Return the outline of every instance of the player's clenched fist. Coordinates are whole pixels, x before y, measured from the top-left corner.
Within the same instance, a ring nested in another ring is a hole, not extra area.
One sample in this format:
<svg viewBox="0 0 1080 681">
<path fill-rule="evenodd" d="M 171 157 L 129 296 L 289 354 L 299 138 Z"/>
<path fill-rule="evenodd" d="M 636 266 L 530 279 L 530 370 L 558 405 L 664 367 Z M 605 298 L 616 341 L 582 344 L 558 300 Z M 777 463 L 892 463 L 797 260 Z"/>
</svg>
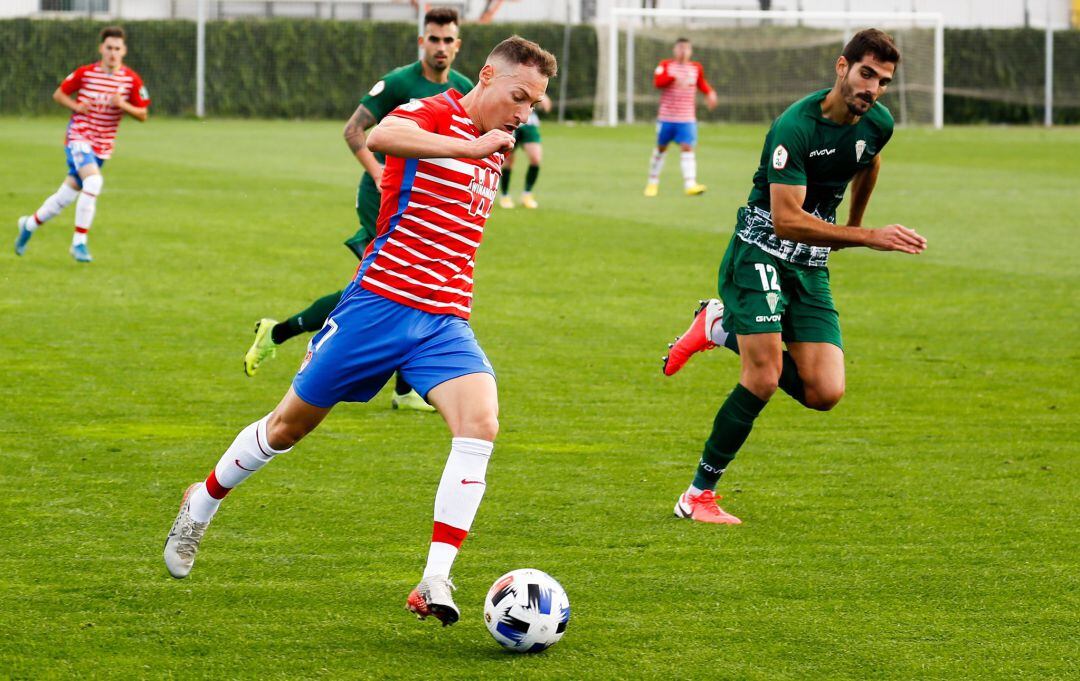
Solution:
<svg viewBox="0 0 1080 681">
<path fill-rule="evenodd" d="M 926 239 L 913 230 L 898 224 L 894 224 L 878 229 L 872 230 L 870 240 L 866 245 L 874 250 L 885 251 L 897 251 L 910 254 L 919 254 L 925 250 L 927 243 Z"/>
<path fill-rule="evenodd" d="M 496 152 L 508 153 L 514 148 L 515 140 L 513 135 L 501 129 L 492 129 L 470 143 L 465 157 L 477 159 L 485 158 Z"/>
</svg>

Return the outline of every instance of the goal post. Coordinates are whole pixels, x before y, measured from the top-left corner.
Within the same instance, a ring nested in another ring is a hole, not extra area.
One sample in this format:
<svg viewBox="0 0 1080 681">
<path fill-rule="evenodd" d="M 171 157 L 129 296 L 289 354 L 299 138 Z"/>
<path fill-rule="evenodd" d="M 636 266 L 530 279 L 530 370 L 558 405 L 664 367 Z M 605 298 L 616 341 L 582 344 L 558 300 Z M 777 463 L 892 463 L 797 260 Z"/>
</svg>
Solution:
<svg viewBox="0 0 1080 681">
<path fill-rule="evenodd" d="M 713 116 L 701 111 L 703 120 L 753 121 L 773 118 L 810 88 L 827 87 L 833 83 L 833 64 L 846 42 L 857 30 L 873 26 L 892 33 L 902 53 L 901 67 L 885 101 L 901 124 L 927 124 L 940 129 L 944 123 L 944 19 L 941 13 L 913 12 L 846 12 L 712 9 L 651 9 L 612 7 L 599 71 L 597 104 L 601 111 L 596 119 L 613 126 L 619 124 L 621 104 L 623 122 L 631 123 L 640 115 L 653 115 L 658 97 L 651 85 L 651 68 L 660 59 L 669 57 L 675 37 L 690 37 L 694 46 L 694 59 L 703 63 L 707 75 L 720 95 L 721 105 Z"/>
</svg>

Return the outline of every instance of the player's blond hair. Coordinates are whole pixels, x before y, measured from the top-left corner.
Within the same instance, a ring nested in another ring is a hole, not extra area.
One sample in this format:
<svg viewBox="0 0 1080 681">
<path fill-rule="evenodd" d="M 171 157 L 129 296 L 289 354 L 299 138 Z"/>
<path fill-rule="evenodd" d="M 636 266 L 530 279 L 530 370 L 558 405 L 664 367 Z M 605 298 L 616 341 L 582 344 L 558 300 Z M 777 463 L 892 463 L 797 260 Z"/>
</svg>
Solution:
<svg viewBox="0 0 1080 681">
<path fill-rule="evenodd" d="M 492 50 L 487 59 L 488 61 L 499 60 L 514 64 L 534 67 L 548 79 L 555 77 L 557 73 L 557 62 L 555 57 L 535 43 L 519 36 L 515 35 L 502 41 Z"/>
</svg>

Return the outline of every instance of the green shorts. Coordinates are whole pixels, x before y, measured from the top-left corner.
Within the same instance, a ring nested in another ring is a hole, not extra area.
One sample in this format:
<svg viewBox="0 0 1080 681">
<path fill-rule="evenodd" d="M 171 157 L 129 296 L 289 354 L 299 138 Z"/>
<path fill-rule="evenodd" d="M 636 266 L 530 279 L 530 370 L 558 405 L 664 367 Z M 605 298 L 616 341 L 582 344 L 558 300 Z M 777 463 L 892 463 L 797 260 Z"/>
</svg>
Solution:
<svg viewBox="0 0 1080 681">
<path fill-rule="evenodd" d="M 780 333 L 784 342 L 825 342 L 843 349 L 839 318 L 831 294 L 828 268 L 793 264 L 780 259 L 733 235 L 720 266 L 718 288 L 725 306 L 723 324 L 724 330 L 741 335 Z"/>
<path fill-rule="evenodd" d="M 369 243 L 375 239 L 376 233 L 376 226 L 381 200 L 381 195 L 372 178 L 365 172 L 358 187 L 356 201 L 356 210 L 360 225 L 356 233 L 343 243 L 361 260 Z"/>
<path fill-rule="evenodd" d="M 526 123 L 518 127 L 515 132 L 516 144 L 539 143 L 541 142 L 540 126 Z"/>
</svg>

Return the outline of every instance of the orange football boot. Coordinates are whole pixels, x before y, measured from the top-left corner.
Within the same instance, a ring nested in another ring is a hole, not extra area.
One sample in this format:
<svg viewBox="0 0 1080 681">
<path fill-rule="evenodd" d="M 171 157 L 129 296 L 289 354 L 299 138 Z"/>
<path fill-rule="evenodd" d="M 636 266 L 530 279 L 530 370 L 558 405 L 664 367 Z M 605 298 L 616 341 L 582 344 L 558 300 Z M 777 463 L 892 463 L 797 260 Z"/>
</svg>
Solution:
<svg viewBox="0 0 1080 681">
<path fill-rule="evenodd" d="M 684 493 L 677 502 L 674 509 L 674 513 L 676 517 L 707 523 L 736 525 L 741 524 L 741 520 L 733 515 L 726 512 L 718 506 L 717 501 L 722 497 L 717 497 L 712 490 L 705 490 L 701 494 L 694 496 Z"/>
<path fill-rule="evenodd" d="M 669 345 L 669 354 L 663 358 L 663 373 L 667 376 L 671 376 L 678 372 L 688 361 L 692 355 L 715 348 L 716 344 L 709 338 L 709 331 L 715 322 L 723 318 L 724 307 L 720 300 L 716 299 L 701 301 L 692 323 L 685 333 L 676 338 L 675 342 Z"/>
</svg>

